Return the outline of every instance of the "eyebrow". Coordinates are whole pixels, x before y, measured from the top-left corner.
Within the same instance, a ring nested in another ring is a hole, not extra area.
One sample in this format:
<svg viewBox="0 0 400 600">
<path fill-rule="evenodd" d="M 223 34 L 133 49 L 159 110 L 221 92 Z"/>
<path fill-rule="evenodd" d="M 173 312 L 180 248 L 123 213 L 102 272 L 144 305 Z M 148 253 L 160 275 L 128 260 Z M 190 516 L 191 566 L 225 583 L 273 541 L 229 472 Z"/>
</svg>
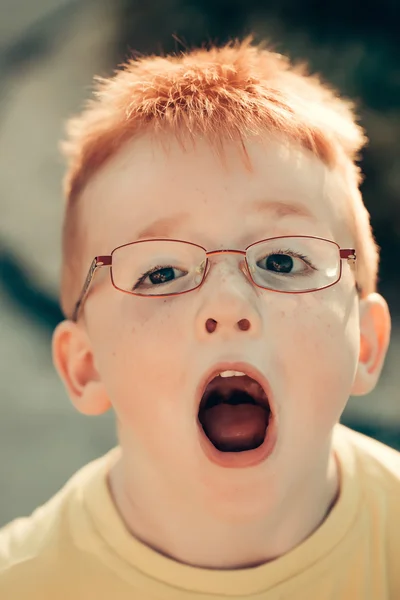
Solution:
<svg viewBox="0 0 400 600">
<path fill-rule="evenodd" d="M 171 217 L 167 217 L 158 219 L 139 231 L 137 239 L 147 238 L 168 237 L 180 226 L 188 219 L 189 215 L 188 213 L 181 213 Z"/>
<path fill-rule="evenodd" d="M 315 215 L 303 204 L 274 201 L 258 200 L 250 204 L 250 208 L 258 212 L 274 214 L 278 219 L 288 216 L 296 216 L 315 220 Z"/>
<path fill-rule="evenodd" d="M 289 216 L 296 216 L 315 220 L 315 217 L 307 207 L 301 204 L 293 204 L 285 202 L 257 200 L 249 204 L 249 209 L 259 213 L 268 213 L 279 219 Z M 189 219 L 189 213 L 180 213 L 174 216 L 161 218 L 151 223 L 141 230 L 140 230 L 136 239 L 164 237 L 168 237 L 175 233 L 176 229 Z"/>
</svg>

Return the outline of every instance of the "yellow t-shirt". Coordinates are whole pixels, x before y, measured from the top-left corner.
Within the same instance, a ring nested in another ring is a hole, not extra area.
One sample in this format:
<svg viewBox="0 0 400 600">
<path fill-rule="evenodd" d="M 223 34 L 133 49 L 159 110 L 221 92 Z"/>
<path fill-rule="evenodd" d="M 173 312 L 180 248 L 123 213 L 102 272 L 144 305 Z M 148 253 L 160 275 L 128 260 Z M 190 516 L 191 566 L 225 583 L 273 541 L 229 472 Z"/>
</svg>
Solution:
<svg viewBox="0 0 400 600">
<path fill-rule="evenodd" d="M 106 472 L 121 450 L 117 448 L 77 472 L 60 492 L 29 517 L 15 520 L 0 531 L 0 600 L 219 600 L 231 598 L 253 600 L 400 600 L 400 453 L 340 425 L 335 429 L 334 444 L 340 467 L 341 483 L 340 497 L 326 520 L 314 534 L 286 555 L 260 567 L 231 571 L 217 571 L 195 568 L 178 563 L 159 554 L 132 537 L 125 528 L 112 502 L 106 482 Z"/>
</svg>

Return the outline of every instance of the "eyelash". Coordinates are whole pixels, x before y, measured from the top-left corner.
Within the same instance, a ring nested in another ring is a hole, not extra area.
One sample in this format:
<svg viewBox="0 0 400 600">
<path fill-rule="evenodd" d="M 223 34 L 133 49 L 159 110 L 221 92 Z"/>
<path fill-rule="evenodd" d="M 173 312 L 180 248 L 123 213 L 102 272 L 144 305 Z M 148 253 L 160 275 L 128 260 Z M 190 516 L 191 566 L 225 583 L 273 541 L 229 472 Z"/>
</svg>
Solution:
<svg viewBox="0 0 400 600">
<path fill-rule="evenodd" d="M 315 270 L 315 268 L 308 258 L 308 257 L 300 253 L 294 252 L 290 250 L 279 250 L 275 252 L 270 252 L 272 253 L 267 256 L 270 256 L 276 254 L 288 255 L 303 260 L 311 269 Z"/>
</svg>

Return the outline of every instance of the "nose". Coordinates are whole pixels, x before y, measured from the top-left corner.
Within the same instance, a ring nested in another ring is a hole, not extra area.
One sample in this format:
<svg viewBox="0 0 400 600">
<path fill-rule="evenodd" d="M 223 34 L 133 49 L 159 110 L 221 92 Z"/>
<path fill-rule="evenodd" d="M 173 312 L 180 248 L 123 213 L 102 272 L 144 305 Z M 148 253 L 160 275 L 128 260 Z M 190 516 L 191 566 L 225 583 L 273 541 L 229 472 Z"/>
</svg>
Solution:
<svg viewBox="0 0 400 600">
<path fill-rule="evenodd" d="M 258 294 L 256 288 L 247 280 L 243 269 L 239 270 L 237 265 L 232 268 L 214 265 L 214 273 L 209 273 L 207 280 L 203 285 L 201 305 L 196 318 L 196 329 L 200 338 L 207 338 L 211 335 L 227 338 L 243 335 L 255 337 L 260 335 L 262 328 L 262 319 L 256 303 Z"/>
</svg>

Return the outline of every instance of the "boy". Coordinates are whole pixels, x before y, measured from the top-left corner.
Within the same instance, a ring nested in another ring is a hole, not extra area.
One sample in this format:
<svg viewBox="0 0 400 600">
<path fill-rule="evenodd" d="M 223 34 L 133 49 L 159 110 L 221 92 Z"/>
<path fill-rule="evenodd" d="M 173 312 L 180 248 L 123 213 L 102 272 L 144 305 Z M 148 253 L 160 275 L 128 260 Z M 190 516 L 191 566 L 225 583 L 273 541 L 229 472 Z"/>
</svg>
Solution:
<svg viewBox="0 0 400 600">
<path fill-rule="evenodd" d="M 217 49 L 194 51 L 181 56 L 132 60 L 111 79 L 100 81 L 95 100 L 71 123 L 64 149 L 68 158 L 61 300 L 66 319 L 53 334 L 54 363 L 76 408 L 84 414 L 99 414 L 112 407 L 116 415 L 119 446 L 78 472 L 55 497 L 28 518 L 16 520 L 0 532 L 1 599 L 82 599 L 143 600 L 219 598 L 393 600 L 400 597 L 399 553 L 400 467 L 399 453 L 337 424 L 350 394 L 367 394 L 377 383 L 389 342 L 390 318 L 385 300 L 376 291 L 378 253 L 358 187 L 360 176 L 354 161 L 365 140 L 351 107 L 316 79 L 291 66 L 285 58 L 244 42 Z"/>
</svg>

